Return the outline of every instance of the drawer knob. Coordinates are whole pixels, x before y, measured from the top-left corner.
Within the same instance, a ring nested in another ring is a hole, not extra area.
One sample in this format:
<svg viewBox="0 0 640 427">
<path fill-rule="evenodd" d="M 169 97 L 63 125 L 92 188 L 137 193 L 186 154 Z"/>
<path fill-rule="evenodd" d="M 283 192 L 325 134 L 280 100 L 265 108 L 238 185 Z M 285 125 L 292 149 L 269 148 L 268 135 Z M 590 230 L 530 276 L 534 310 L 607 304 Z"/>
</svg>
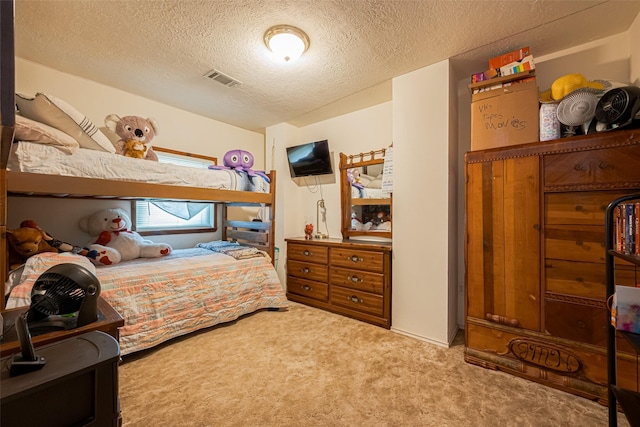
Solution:
<svg viewBox="0 0 640 427">
<path fill-rule="evenodd" d="M 583 210 L 583 206 L 579 205 L 578 204 L 575 208 L 576 211 L 581 211 Z"/>
<path fill-rule="evenodd" d="M 349 300 L 354 303 L 362 303 L 363 301 L 356 296 L 355 295 L 353 296 L 348 297 Z"/>
<path fill-rule="evenodd" d="M 519 321 L 517 319 L 513 318 L 506 317 L 501 315 L 489 313 L 486 313 L 485 318 L 488 321 L 506 325 L 516 327 L 519 325 Z"/>
<path fill-rule="evenodd" d="M 576 280 L 579 283 L 584 283 L 584 278 L 582 277 L 577 277 Z"/>
<path fill-rule="evenodd" d="M 574 243 L 578 246 L 583 246 L 583 242 L 581 241 L 577 241 Z"/>
<path fill-rule="evenodd" d="M 355 263 L 362 262 L 363 260 L 364 259 L 357 257 L 359 256 L 354 255 L 346 258 L 349 260 L 350 260 Z"/>
<path fill-rule="evenodd" d="M 307 285 L 304 285 L 300 287 L 305 291 L 311 291 L 312 289 L 311 287 Z"/>
<path fill-rule="evenodd" d="M 574 170 L 578 171 L 583 170 L 583 166 L 581 164 L 577 164 L 575 165 L 574 166 Z"/>
<path fill-rule="evenodd" d="M 607 162 L 603 161 L 601 162 L 600 162 L 598 166 L 600 167 L 598 168 L 604 169 L 608 167 L 609 166 Z"/>
<path fill-rule="evenodd" d="M 305 267 L 301 269 L 302 272 L 306 274 L 310 273 L 310 269 L 307 267 Z"/>
<path fill-rule="evenodd" d="M 351 282 L 358 283 L 363 281 L 364 280 L 356 276 L 349 276 L 348 278 Z"/>
<path fill-rule="evenodd" d="M 305 256 L 310 256 L 311 254 L 312 253 L 308 250 L 305 250 L 301 253 Z"/>
</svg>

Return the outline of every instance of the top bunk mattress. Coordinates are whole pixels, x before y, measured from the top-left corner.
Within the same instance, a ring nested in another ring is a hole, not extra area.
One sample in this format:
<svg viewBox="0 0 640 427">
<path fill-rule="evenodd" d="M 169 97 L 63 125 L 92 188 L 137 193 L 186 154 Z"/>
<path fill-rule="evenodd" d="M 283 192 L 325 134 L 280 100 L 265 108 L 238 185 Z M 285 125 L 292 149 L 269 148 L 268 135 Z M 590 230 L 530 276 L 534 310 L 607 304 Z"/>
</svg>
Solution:
<svg viewBox="0 0 640 427">
<path fill-rule="evenodd" d="M 51 175 L 148 183 L 238 191 L 269 193 L 269 184 L 266 179 L 260 176 L 251 177 L 247 174 L 225 169 L 203 169 L 131 158 L 101 151 L 80 148 L 73 154 L 68 154 L 53 146 L 30 142 L 20 141 L 12 144 L 7 169 L 12 171 Z"/>
</svg>

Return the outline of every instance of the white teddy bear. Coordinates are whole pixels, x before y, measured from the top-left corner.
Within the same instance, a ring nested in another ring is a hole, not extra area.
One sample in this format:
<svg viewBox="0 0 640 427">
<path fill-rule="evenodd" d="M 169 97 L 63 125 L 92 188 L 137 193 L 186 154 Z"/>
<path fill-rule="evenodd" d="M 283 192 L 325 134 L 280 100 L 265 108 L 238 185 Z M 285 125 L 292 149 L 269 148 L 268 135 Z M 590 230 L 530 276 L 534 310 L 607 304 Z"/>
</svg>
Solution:
<svg viewBox="0 0 640 427">
<path fill-rule="evenodd" d="M 126 211 L 118 208 L 104 209 L 80 220 L 80 229 L 88 233 L 93 238 L 88 245 L 89 249 L 98 251 L 98 256 L 91 260 L 97 265 L 112 265 L 124 261 L 140 258 L 155 258 L 167 255 L 173 250 L 170 245 L 163 243 L 155 243 L 142 237 L 139 233 L 130 230 L 131 221 Z"/>
</svg>

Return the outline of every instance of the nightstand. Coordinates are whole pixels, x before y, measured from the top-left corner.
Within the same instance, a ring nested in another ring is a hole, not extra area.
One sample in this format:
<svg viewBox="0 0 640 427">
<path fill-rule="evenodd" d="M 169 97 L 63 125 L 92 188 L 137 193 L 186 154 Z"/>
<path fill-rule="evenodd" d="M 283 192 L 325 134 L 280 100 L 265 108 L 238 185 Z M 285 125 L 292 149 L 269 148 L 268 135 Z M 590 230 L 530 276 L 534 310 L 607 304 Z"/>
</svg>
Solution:
<svg viewBox="0 0 640 427">
<path fill-rule="evenodd" d="M 124 326 L 124 319 L 101 297 L 98 298 L 98 320 L 89 324 L 74 329 L 49 332 L 39 335 L 32 335 L 33 344 L 36 348 L 40 346 L 96 330 L 104 332 L 110 335 L 119 341 L 119 328 Z M 4 337 L 0 343 L 0 357 L 4 357 L 19 352 L 20 348 L 16 333 L 14 326 L 16 318 L 28 309 L 28 307 L 23 307 L 2 311 Z"/>
</svg>

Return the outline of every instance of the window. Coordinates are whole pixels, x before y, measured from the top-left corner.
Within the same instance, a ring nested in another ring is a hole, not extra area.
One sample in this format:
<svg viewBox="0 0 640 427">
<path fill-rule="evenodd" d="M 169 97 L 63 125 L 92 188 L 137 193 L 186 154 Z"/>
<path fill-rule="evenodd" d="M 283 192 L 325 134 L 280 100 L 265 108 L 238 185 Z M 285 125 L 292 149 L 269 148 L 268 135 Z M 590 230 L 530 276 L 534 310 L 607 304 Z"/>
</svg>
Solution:
<svg viewBox="0 0 640 427">
<path fill-rule="evenodd" d="M 160 200 L 141 200 L 132 203 L 132 209 L 136 231 L 143 235 L 194 232 L 212 232 L 216 230 L 216 211 L 214 203 L 200 202 L 171 202 Z M 174 164 L 191 167 L 206 168 L 212 163 L 212 159 L 201 159 L 173 153 L 169 154 L 156 150 L 160 162 Z"/>
</svg>

